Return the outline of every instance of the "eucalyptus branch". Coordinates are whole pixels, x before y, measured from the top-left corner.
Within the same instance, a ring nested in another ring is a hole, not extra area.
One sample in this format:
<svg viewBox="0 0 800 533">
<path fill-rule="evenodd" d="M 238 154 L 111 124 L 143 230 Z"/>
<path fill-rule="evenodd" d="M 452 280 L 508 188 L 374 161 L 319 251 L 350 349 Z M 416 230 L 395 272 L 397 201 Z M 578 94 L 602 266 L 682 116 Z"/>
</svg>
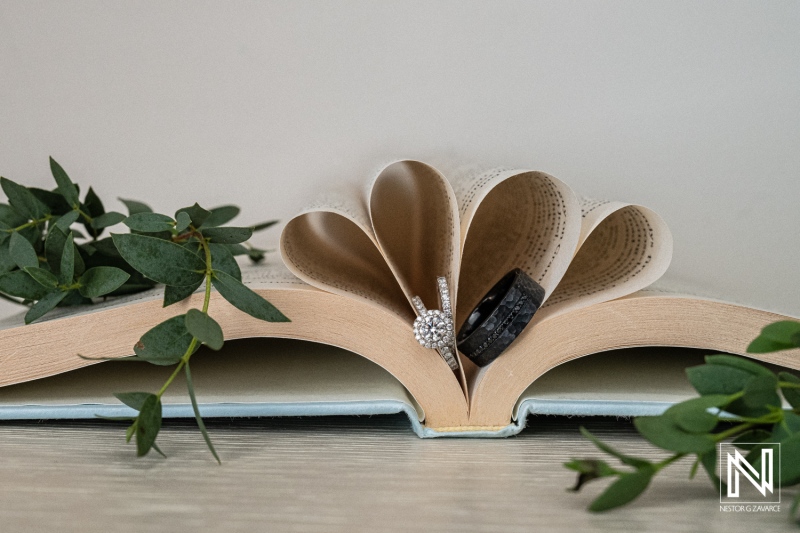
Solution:
<svg viewBox="0 0 800 533">
<path fill-rule="evenodd" d="M 247 255 L 254 263 L 262 260 L 265 252 L 246 243 L 253 233 L 275 225 L 272 221 L 248 227 L 224 226 L 239 214 L 239 207 L 227 204 L 207 211 L 197 204 L 179 210 L 172 216 L 156 213 L 144 202 L 120 199 L 129 215 L 107 210 L 91 187 L 81 202 L 78 189 L 60 165 L 51 158 L 50 167 L 57 187 L 51 191 L 26 187 L 0 177 L 0 185 L 8 198 L 8 204 L 0 204 L 0 297 L 16 303 L 32 304 L 25 317 L 26 323 L 35 321 L 58 306 L 91 304 L 97 299 L 147 290 L 160 283 L 164 285 L 164 307 L 186 299 L 205 283 L 202 309 L 191 309 L 158 324 L 143 334 L 132 350 L 136 355 L 128 360 L 144 361 L 161 366 L 175 366 L 158 393 L 128 392 L 114 394 L 121 401 L 139 413 L 135 417 L 120 418 L 132 422 L 125 433 L 128 442 L 135 436 L 138 455 L 146 455 L 151 448 L 164 455 L 155 443 L 162 422 L 162 397 L 180 373 L 185 372 L 188 391 L 199 428 L 214 457 L 220 461 L 206 430 L 195 395 L 189 361 L 202 344 L 215 351 L 224 345 L 222 328 L 209 314 L 212 288 L 235 307 L 261 320 L 279 322 L 289 320 L 281 312 L 242 283 L 242 275 L 235 256 Z M 123 223 L 132 231 L 103 237 L 105 229 Z M 72 226 L 82 224 L 89 238 Z"/>
<path fill-rule="evenodd" d="M 661 416 L 636 417 L 634 424 L 641 435 L 655 445 L 674 454 L 657 463 L 645 459 L 627 456 L 601 441 L 582 427 L 581 432 L 601 450 L 616 458 L 633 470 L 620 470 L 599 459 L 574 459 L 564 465 L 578 473 L 578 480 L 573 490 L 578 492 L 587 482 L 606 477 L 618 478 L 588 506 L 591 511 L 603 511 L 624 505 L 638 497 L 647 487 L 652 477 L 664 468 L 688 455 L 696 456 L 689 475 L 693 478 L 699 466 L 703 466 L 716 490 L 724 485 L 716 473 L 718 443 L 732 439 L 732 445 L 746 452 L 745 459 L 750 463 L 757 463 L 762 449 L 772 449 L 775 455 L 780 454 L 781 469 L 776 477 L 782 488 L 800 484 L 800 378 L 783 370 L 777 374 L 754 361 L 734 356 L 718 354 L 705 357 L 706 364 L 686 369 L 687 377 L 700 396 L 671 406 Z M 762 353 L 800 347 L 800 322 L 780 321 L 767 326 L 748 348 L 749 353 Z M 794 520 L 800 507 L 800 493 L 792 503 L 790 517 Z M 784 400 L 791 408 L 783 408 Z"/>
</svg>

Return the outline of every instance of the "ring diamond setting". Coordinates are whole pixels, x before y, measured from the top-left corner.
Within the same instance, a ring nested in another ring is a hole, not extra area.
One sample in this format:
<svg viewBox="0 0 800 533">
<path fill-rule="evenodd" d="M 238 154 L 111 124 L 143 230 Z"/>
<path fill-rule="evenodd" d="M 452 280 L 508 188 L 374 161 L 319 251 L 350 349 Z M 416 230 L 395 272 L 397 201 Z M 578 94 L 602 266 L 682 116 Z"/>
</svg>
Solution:
<svg viewBox="0 0 800 533">
<path fill-rule="evenodd" d="M 439 291 L 439 301 L 441 310 L 427 310 L 419 296 L 412 297 L 412 302 L 418 315 L 413 324 L 414 335 L 418 342 L 424 347 L 437 350 L 453 371 L 458 369 L 458 363 L 455 353 L 455 343 L 454 322 L 450 297 L 446 278 L 440 277 L 436 279 Z"/>
</svg>

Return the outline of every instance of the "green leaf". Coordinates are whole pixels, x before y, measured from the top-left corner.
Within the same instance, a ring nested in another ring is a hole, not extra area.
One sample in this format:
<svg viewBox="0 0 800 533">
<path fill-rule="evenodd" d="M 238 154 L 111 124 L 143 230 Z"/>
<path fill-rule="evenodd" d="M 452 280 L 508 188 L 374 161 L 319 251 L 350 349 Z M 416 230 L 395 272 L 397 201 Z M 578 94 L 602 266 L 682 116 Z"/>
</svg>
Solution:
<svg viewBox="0 0 800 533">
<path fill-rule="evenodd" d="M 212 242 L 220 244 L 237 244 L 247 241 L 252 235 L 252 228 L 232 227 L 213 227 L 211 228 L 204 228 L 202 231 L 203 236 L 210 240 Z"/>
<path fill-rule="evenodd" d="M 748 346 L 746 350 L 749 353 L 767 353 L 794 348 L 795 344 L 777 342 L 762 336 L 759 336 L 752 341 Z"/>
<path fill-rule="evenodd" d="M 177 315 L 157 325 L 144 334 L 134 346 L 134 351 L 137 356 L 153 364 L 164 366 L 177 364 L 188 350 L 193 338 L 185 326 L 185 315 Z"/>
<path fill-rule="evenodd" d="M 54 225 L 58 228 L 65 233 L 68 233 L 72 224 L 76 222 L 80 215 L 78 211 L 69 211 L 57 220 Z"/>
<path fill-rule="evenodd" d="M 35 187 L 28 187 L 28 190 L 40 201 L 47 206 L 51 214 L 56 215 L 62 215 L 74 209 L 64 198 L 57 190 L 53 191 L 46 190 Z"/>
<path fill-rule="evenodd" d="M 713 449 L 716 443 L 710 435 L 690 433 L 681 428 L 669 417 L 663 416 L 642 416 L 635 419 L 634 424 L 641 435 L 657 446 L 667 450 L 682 453 L 692 453 L 703 454 Z"/>
<path fill-rule="evenodd" d="M 73 279 L 75 271 L 75 250 L 73 234 L 70 232 L 65 242 L 60 260 L 58 269 L 59 275 L 58 281 L 66 286 L 71 283 Z"/>
<path fill-rule="evenodd" d="M 279 222 L 278 220 L 272 220 L 266 222 L 260 223 L 253 226 L 252 227 L 253 232 L 256 232 L 261 231 L 270 227 L 271 227 Z"/>
<path fill-rule="evenodd" d="M 11 234 L 9 242 L 9 253 L 14 261 L 20 269 L 27 267 L 38 267 L 39 264 L 37 255 L 31 243 L 17 232 Z"/>
<path fill-rule="evenodd" d="M 131 277 L 128 273 L 119 268 L 107 266 L 100 266 L 88 269 L 80 278 L 81 286 L 79 290 L 80 294 L 87 298 L 94 298 L 109 294 L 124 284 Z"/>
<path fill-rule="evenodd" d="M 576 485 L 569 490 L 576 492 L 580 490 L 585 484 L 593 480 L 618 474 L 621 473 L 609 466 L 605 461 L 593 459 L 574 459 L 563 464 L 565 467 L 576 471 L 580 474 L 576 481 Z"/>
<path fill-rule="evenodd" d="M 222 271 L 215 271 L 212 281 L 213 285 L 223 297 L 235 307 L 252 316 L 259 319 L 271 322 L 290 322 L 290 320 L 271 304 L 232 276 Z"/>
<path fill-rule="evenodd" d="M 778 343 L 789 344 L 793 346 L 800 346 L 800 322 L 794 321 L 778 321 L 764 327 L 760 336 Z"/>
<path fill-rule="evenodd" d="M 621 506 L 633 500 L 646 490 L 655 471 L 651 469 L 641 469 L 635 472 L 623 474 L 614 482 L 597 498 L 592 503 L 589 507 L 589 511 L 598 512 L 607 510 Z"/>
<path fill-rule="evenodd" d="M 743 357 L 724 354 L 714 354 L 705 356 L 705 363 L 715 365 L 722 365 L 743 370 L 753 375 L 770 376 L 774 376 L 774 373 L 762 365 L 751 360 Z"/>
<path fill-rule="evenodd" d="M 54 308 L 64 299 L 67 294 L 66 292 L 54 291 L 46 295 L 32 306 L 25 315 L 25 324 L 29 324 L 38 319 Z"/>
<path fill-rule="evenodd" d="M 40 300 L 49 290 L 36 281 L 28 274 L 21 270 L 16 270 L 2 275 L 0 275 L 0 291 L 7 294 L 29 300 Z"/>
<path fill-rule="evenodd" d="M 184 211 L 180 211 L 182 212 L 177 213 L 175 229 L 179 232 L 181 232 L 188 228 L 191 223 L 191 219 L 189 215 Z"/>
<path fill-rule="evenodd" d="M 609 445 L 603 442 L 583 427 L 580 427 L 581 434 L 592 442 L 601 450 L 615 457 L 625 464 L 638 468 L 647 466 L 652 464 L 649 461 L 626 455 L 616 450 Z"/>
<path fill-rule="evenodd" d="M 217 227 L 225 224 L 240 214 L 240 208 L 234 205 L 224 205 L 222 206 L 216 207 L 210 210 L 210 214 L 203 224 L 203 228 Z"/>
<path fill-rule="evenodd" d="M 130 216 L 124 220 L 125 225 L 135 231 L 150 233 L 166 231 L 171 231 L 175 226 L 175 221 L 170 217 L 166 215 L 154 213 L 140 213 Z"/>
<path fill-rule="evenodd" d="M 50 272 L 44 269 L 35 267 L 25 267 L 23 270 L 37 282 L 47 289 L 55 289 L 58 285 L 58 278 Z"/>
<path fill-rule="evenodd" d="M 194 285 L 204 278 L 205 263 L 196 255 L 177 244 L 153 237 L 133 234 L 112 234 L 113 241 L 123 258 L 135 269 L 147 277 L 161 283 L 174 286 L 181 286 Z"/>
<path fill-rule="evenodd" d="M 28 219 L 11 206 L 6 204 L 0 204 L 0 221 L 8 226 L 8 228 L 13 228 L 26 223 Z"/>
<path fill-rule="evenodd" d="M 136 434 L 137 456 L 145 456 L 154 445 L 157 435 L 160 430 L 162 421 L 162 406 L 160 401 L 157 396 L 151 394 L 146 398 L 141 407 L 137 422 Z"/>
<path fill-rule="evenodd" d="M 796 409 L 800 408 L 800 388 L 782 387 L 781 390 L 784 397 L 791 406 Z M 784 371 L 780 371 L 778 375 L 780 381 L 798 385 L 800 387 L 800 378 L 794 375 Z"/>
<path fill-rule="evenodd" d="M 146 392 L 126 392 L 124 393 L 113 393 L 113 395 L 123 403 L 137 411 L 140 411 L 146 399 L 153 394 Z"/>
<path fill-rule="evenodd" d="M 48 265 L 54 273 L 58 273 L 60 269 L 60 263 L 62 258 L 63 252 L 67 238 L 67 233 L 56 226 L 50 229 L 45 242 L 45 255 Z"/>
<path fill-rule="evenodd" d="M 98 230 L 115 225 L 126 220 L 127 217 L 121 213 L 111 211 L 103 214 L 97 217 L 93 218 L 91 225 L 94 229 Z"/>
<path fill-rule="evenodd" d="M 751 450 L 757 444 L 772 438 L 772 433 L 762 429 L 752 429 L 741 434 L 730 443 L 743 450 Z"/>
<path fill-rule="evenodd" d="M 240 281 L 242 278 L 241 272 L 238 264 L 226 245 L 210 243 L 209 246 L 212 258 L 212 269 L 222 271 Z"/>
<path fill-rule="evenodd" d="M 0 274 L 7 272 L 17 267 L 17 266 L 10 254 L 9 249 L 9 240 L 3 240 L 0 244 Z"/>
<path fill-rule="evenodd" d="M 210 217 L 211 213 L 198 205 L 196 202 L 193 206 L 185 208 L 180 209 L 177 211 L 175 216 L 177 217 L 179 212 L 184 211 L 190 216 L 192 225 L 196 228 L 199 228 Z"/>
<path fill-rule="evenodd" d="M 195 417 L 199 428 L 208 447 L 212 454 L 218 462 L 218 465 L 222 463 L 214 447 L 202 418 L 200 414 L 199 409 L 195 395 L 192 377 L 188 361 L 185 366 L 185 372 L 188 390 Z"/>
<path fill-rule="evenodd" d="M 698 457 L 712 484 L 718 490 L 721 486 L 725 491 L 726 484 L 720 480 L 716 473 L 717 462 L 717 449 L 715 446 L 712 450 L 698 455 Z"/>
<path fill-rule="evenodd" d="M 672 419 L 681 428 L 690 433 L 707 433 L 713 430 L 719 420 L 716 415 L 708 412 L 708 408 L 720 407 L 726 404 L 730 401 L 730 397 L 726 395 L 709 395 L 691 399 L 675 404 L 666 410 L 662 415 Z"/>
<path fill-rule="evenodd" d="M 181 301 L 192 295 L 202 283 L 202 278 L 196 285 L 180 286 L 181 287 L 171 286 L 166 286 L 164 293 L 163 308 Z"/>
<path fill-rule="evenodd" d="M 150 213 L 154 211 L 150 208 L 147 204 L 134 200 L 119 198 L 117 199 L 125 205 L 130 215 L 134 215 L 140 213 Z"/>
<path fill-rule="evenodd" d="M 8 198 L 10 204 L 15 210 L 31 219 L 41 219 L 50 213 L 49 208 L 41 201 L 34 196 L 33 193 L 26 188 L 12 181 L 5 178 L 0 178 L 0 185 Z"/>
<path fill-rule="evenodd" d="M 234 256 L 243 255 L 247 255 L 249 252 L 248 248 L 240 244 L 231 244 L 229 245 L 224 245 L 231 253 Z"/>
<path fill-rule="evenodd" d="M 756 376 L 748 382 L 744 390 L 745 393 L 741 400 L 747 407 L 755 412 L 761 412 L 763 415 L 769 412 L 768 406 L 781 407 L 781 402 L 780 397 L 777 392 L 777 377 L 773 374 L 770 375 Z"/>
<path fill-rule="evenodd" d="M 730 395 L 743 390 L 747 383 L 754 375 L 746 371 L 741 369 L 723 365 L 718 365 L 707 364 L 687 368 L 686 371 L 689 380 L 693 386 L 701 395 L 720 394 Z"/>
<path fill-rule="evenodd" d="M 800 433 L 794 433 L 789 437 L 780 441 L 780 445 L 776 444 L 771 444 L 761 447 L 774 450 L 773 455 L 775 457 L 780 454 L 780 486 L 784 488 L 795 484 L 800 483 L 800 463 L 797 459 L 800 455 Z M 760 451 L 751 462 L 754 468 L 760 471 L 761 455 Z"/>
<path fill-rule="evenodd" d="M 188 331 L 201 342 L 205 344 L 210 348 L 214 350 L 218 350 L 222 348 L 224 342 L 224 338 L 222 330 L 218 323 L 208 315 L 196 309 L 190 309 L 185 316 L 185 324 Z"/>
<path fill-rule="evenodd" d="M 83 203 L 83 210 L 91 217 L 99 217 L 105 213 L 105 209 L 101 200 L 92 187 L 89 187 Z"/>
<path fill-rule="evenodd" d="M 60 165 L 50 156 L 50 166 L 52 174 L 58 186 L 58 191 L 65 199 L 70 206 L 78 206 L 80 202 L 79 201 L 78 193 L 73 183 Z"/>
</svg>

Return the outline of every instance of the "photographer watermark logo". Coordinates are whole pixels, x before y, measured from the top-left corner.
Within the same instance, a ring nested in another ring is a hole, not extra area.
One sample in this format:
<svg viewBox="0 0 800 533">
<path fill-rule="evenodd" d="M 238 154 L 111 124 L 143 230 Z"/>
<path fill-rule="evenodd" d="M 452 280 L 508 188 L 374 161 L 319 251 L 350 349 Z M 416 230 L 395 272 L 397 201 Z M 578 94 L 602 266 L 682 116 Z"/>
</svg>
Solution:
<svg viewBox="0 0 800 533">
<path fill-rule="evenodd" d="M 749 443 L 756 446 L 755 451 L 746 456 L 739 449 L 731 444 L 721 443 L 718 446 L 718 455 L 720 466 L 720 504 L 720 510 L 725 512 L 738 511 L 753 512 L 762 511 L 780 511 L 780 502 L 780 443 Z M 736 446 L 747 445 L 748 443 L 742 443 Z"/>
</svg>

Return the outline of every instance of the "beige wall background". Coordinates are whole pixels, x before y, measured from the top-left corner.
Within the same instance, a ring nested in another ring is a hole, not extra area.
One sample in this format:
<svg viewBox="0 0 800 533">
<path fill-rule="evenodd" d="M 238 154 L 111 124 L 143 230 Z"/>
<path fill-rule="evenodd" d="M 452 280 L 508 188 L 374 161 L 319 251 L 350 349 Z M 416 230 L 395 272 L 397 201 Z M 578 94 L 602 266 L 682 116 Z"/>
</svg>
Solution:
<svg viewBox="0 0 800 533">
<path fill-rule="evenodd" d="M 345 180 L 363 180 L 376 162 L 395 156 L 435 160 L 443 155 L 543 170 L 563 179 L 583 195 L 642 203 L 662 213 L 675 234 L 675 256 L 667 278 L 684 287 L 800 317 L 800 1 L 747 2 L 694 0 L 650 2 L 384 2 L 362 1 L 312 2 L 0 2 L 0 174 L 23 183 L 51 187 L 47 157 L 52 154 L 82 186 L 93 185 L 103 198 L 140 198 L 167 212 L 195 201 L 208 206 L 233 202 L 243 207 L 242 223 L 276 217 L 286 220 L 320 189 Z M 278 230 L 260 237 L 260 245 L 276 241 Z M 106 208 L 123 210 L 113 199 Z"/>
</svg>

